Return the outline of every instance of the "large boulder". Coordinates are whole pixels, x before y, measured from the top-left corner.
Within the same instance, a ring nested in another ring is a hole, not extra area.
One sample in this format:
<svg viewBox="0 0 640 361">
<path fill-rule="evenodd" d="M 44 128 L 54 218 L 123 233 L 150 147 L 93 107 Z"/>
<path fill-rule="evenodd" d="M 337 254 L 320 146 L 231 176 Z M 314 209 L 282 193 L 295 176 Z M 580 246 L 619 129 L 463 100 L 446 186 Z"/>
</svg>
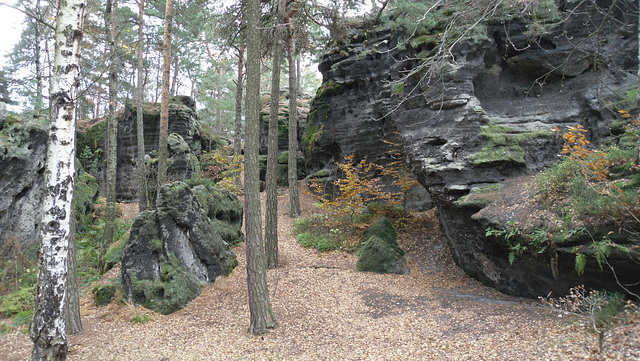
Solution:
<svg viewBox="0 0 640 361">
<path fill-rule="evenodd" d="M 358 252 L 359 256 L 356 266 L 359 271 L 382 273 L 405 274 L 409 274 L 409 268 L 404 257 L 404 253 L 397 244 L 397 234 L 390 221 L 387 217 L 381 217 L 372 224 L 365 232 L 363 237 L 366 241 Z"/>
<path fill-rule="evenodd" d="M 390 29 L 357 31 L 339 48 L 323 56 L 319 67 L 324 78 L 311 107 L 302 144 L 309 174 L 324 169 L 334 173 L 334 162 L 349 154 L 383 165 L 388 162 L 394 135 L 398 134 L 416 175 L 438 209 L 443 229 L 455 260 L 468 274 L 504 292 L 531 297 L 545 295 L 552 290 L 564 295 L 568 282 L 549 282 L 548 260 L 532 259 L 527 267 L 510 266 L 505 245 L 486 238 L 484 226 L 473 218 L 480 208 L 455 203 L 473 189 L 499 183 L 514 177 L 534 173 L 557 161 L 563 143 L 553 130 L 581 124 L 587 131 L 592 143 L 599 145 L 611 139 L 609 125 L 616 117 L 609 105 L 620 100 L 620 95 L 637 86 L 637 14 L 604 11 L 586 7 L 577 10 L 566 20 L 535 37 L 527 36 L 532 25 L 520 15 L 487 23 L 485 27 L 478 27 L 474 36 L 461 40 L 451 49 L 449 61 L 438 62 L 438 68 L 419 68 L 423 63 L 420 58 L 433 47 L 426 37 L 418 36 L 405 43 L 403 31 Z M 573 260 L 560 258 L 560 268 L 573 267 Z M 569 2 L 563 2 L 561 11 L 571 11 Z M 600 274 L 605 278 L 614 283 L 613 275 Z"/>
<path fill-rule="evenodd" d="M 200 294 L 202 285 L 213 282 L 219 275 L 228 275 L 237 264 L 236 256 L 230 249 L 228 244 L 222 239 L 215 226 L 187 184 L 179 182 L 161 187 L 155 209 L 142 212 L 133 223 L 129 239 L 123 252 L 122 277 L 125 292 L 132 301 L 161 313 L 168 314 L 184 307 L 192 300 Z"/>
</svg>

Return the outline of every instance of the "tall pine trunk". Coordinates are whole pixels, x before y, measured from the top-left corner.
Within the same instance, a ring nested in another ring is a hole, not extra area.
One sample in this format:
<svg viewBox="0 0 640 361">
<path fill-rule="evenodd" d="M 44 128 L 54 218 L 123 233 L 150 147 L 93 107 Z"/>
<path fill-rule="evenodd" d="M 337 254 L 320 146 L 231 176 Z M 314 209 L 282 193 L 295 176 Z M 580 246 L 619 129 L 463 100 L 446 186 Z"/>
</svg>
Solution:
<svg viewBox="0 0 640 361">
<path fill-rule="evenodd" d="M 167 176 L 168 148 L 167 150 L 168 133 L 169 93 L 171 54 L 172 20 L 173 16 L 173 0 L 166 0 L 164 37 L 163 44 L 163 58 L 162 81 L 159 141 L 157 181 L 157 193 L 159 193 L 159 189 L 167 182 Z"/>
<path fill-rule="evenodd" d="M 136 114 L 137 136 L 137 144 L 138 154 L 137 158 L 138 186 L 139 210 L 141 212 L 147 209 L 147 193 L 145 152 L 143 114 L 144 90 L 144 78 L 143 67 L 144 63 L 143 59 L 144 15 L 145 4 L 144 0 L 139 0 L 138 36 L 137 53 L 137 86 L 136 93 L 137 103 Z"/>
<path fill-rule="evenodd" d="M 44 105 L 43 96 L 43 75 L 41 49 L 41 43 L 42 31 L 40 21 L 42 18 L 40 0 L 37 0 L 35 11 L 37 15 L 37 18 L 33 19 L 34 23 L 34 48 L 35 52 L 34 56 L 36 71 L 36 88 L 35 111 L 39 116 Z"/>
<path fill-rule="evenodd" d="M 277 162 L 278 152 L 278 138 L 280 78 L 280 74 L 282 59 L 281 55 L 283 48 L 283 25 L 285 8 L 286 4 L 284 0 L 278 1 L 278 7 L 274 39 L 272 60 L 273 62 L 272 69 L 270 111 L 268 133 L 268 149 L 266 183 L 266 207 L 265 242 L 265 248 L 267 268 L 276 268 L 278 265 L 277 202 L 277 184 L 278 166 Z"/>
<path fill-rule="evenodd" d="M 260 207 L 258 155 L 259 142 L 260 70 L 260 31 L 259 27 L 260 11 L 260 0 L 247 0 L 247 70 L 246 123 L 245 166 L 245 209 L 246 231 L 247 278 L 250 318 L 250 325 L 249 332 L 254 335 L 260 335 L 277 326 L 271 307 L 266 280 L 266 264 L 261 234 L 261 212 Z"/>
<path fill-rule="evenodd" d="M 41 243 L 39 253 L 39 270 L 36 301 L 33 318 L 30 329 L 30 335 L 34 344 L 31 360 L 66 360 L 68 347 L 66 333 L 65 310 L 68 270 L 67 260 L 71 225 L 72 204 L 75 176 L 75 104 L 79 79 L 80 44 L 82 36 L 82 24 L 85 4 L 83 0 L 68 0 L 61 3 L 56 20 L 56 44 L 53 75 L 50 93 L 50 125 L 45 173 L 45 189 L 40 233 Z"/>
<path fill-rule="evenodd" d="M 114 234 L 116 211 L 115 213 L 116 193 L 117 155 L 117 129 L 118 125 L 116 112 L 117 96 L 118 53 L 116 41 L 117 7 L 117 0 L 108 0 L 104 14 L 105 18 L 105 26 L 107 37 L 110 58 L 109 75 L 109 112 L 106 127 L 106 160 L 107 164 L 106 175 L 106 204 L 104 236 L 99 261 L 99 269 L 102 273 L 104 266 L 104 257 L 108 248 L 113 241 Z"/>
<path fill-rule="evenodd" d="M 242 108 L 243 92 L 244 70 L 244 53 L 245 49 L 243 45 L 241 45 L 238 50 L 238 60 L 237 67 L 238 65 L 237 81 L 235 118 L 234 139 L 234 156 L 240 155 L 242 151 Z"/>
<path fill-rule="evenodd" d="M 300 207 L 297 172 L 298 132 L 297 101 L 299 82 L 298 72 L 299 68 L 296 58 L 295 37 L 294 29 L 291 23 L 291 17 L 287 15 L 287 23 L 289 32 L 288 45 L 289 81 L 289 116 L 288 139 L 289 146 L 288 159 L 288 185 L 290 200 L 290 217 L 295 218 L 301 214 Z"/>
</svg>

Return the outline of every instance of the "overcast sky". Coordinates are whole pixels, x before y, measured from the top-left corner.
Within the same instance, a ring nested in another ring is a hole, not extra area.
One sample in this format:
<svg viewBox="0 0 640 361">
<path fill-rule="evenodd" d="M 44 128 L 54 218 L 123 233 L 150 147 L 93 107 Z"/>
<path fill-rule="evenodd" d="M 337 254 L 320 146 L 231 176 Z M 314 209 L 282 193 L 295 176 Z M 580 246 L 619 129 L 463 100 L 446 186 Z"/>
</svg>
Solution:
<svg viewBox="0 0 640 361">
<path fill-rule="evenodd" d="M 6 6 L 0 6 L 0 35 L 0 60 L 0 66 L 4 66 L 6 62 L 6 53 L 11 50 L 14 44 L 18 42 L 23 19 L 24 17 L 22 13 Z"/>
</svg>

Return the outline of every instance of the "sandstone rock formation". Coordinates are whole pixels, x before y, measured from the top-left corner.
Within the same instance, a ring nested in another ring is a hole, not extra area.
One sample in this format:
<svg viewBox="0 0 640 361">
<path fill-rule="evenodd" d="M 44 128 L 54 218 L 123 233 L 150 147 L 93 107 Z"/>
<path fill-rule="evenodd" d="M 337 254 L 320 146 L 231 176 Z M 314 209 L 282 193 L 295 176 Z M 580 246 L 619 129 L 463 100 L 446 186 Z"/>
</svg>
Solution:
<svg viewBox="0 0 640 361">
<path fill-rule="evenodd" d="M 230 249 L 228 243 L 223 240 L 214 223 L 187 184 L 179 182 L 161 187 L 156 208 L 142 212 L 133 223 L 123 255 L 122 266 L 122 279 L 125 292 L 130 300 L 161 313 L 168 314 L 182 308 L 200 294 L 202 285 L 213 282 L 219 275 L 228 275 L 237 264 L 235 255 Z M 213 207 L 218 203 L 215 198 L 206 206 L 208 211 L 224 219 L 225 215 L 234 223 L 228 226 L 232 229 L 238 228 L 242 218 L 238 216 L 237 211 L 215 211 Z M 241 207 L 236 197 L 237 208 Z M 213 198 L 217 193 L 212 193 Z"/>
<path fill-rule="evenodd" d="M 403 33 L 391 30 L 355 32 L 347 45 L 325 55 L 319 67 L 324 79 L 311 108 L 302 144 L 310 174 L 322 169 L 335 169 L 332 164 L 348 153 L 382 164 L 390 157 L 390 144 L 381 142 L 398 135 L 420 182 L 427 190 L 438 208 L 442 225 L 455 260 L 467 273 L 487 284 L 511 294 L 536 297 L 552 291 L 562 294 L 577 280 L 572 275 L 553 278 L 547 261 L 535 259 L 523 266 L 510 266 L 504 246 L 487 241 L 484 227 L 474 215 L 482 208 L 454 203 L 472 190 L 538 171 L 557 160 L 562 144 L 552 129 L 581 124 L 586 128 L 593 144 L 602 144 L 610 137 L 609 124 L 615 116 L 607 105 L 620 99 L 620 94 L 637 85 L 637 14 L 603 13 L 580 8 L 566 21 L 550 31 L 534 38 L 525 35 L 528 25 L 526 20 L 516 18 L 497 20 L 488 24 L 486 34 L 463 40 L 451 49 L 451 58 L 433 68 L 418 70 L 409 77 L 404 76 L 421 64 L 420 53 L 428 52 L 432 45 L 421 37 L 402 44 Z M 598 285 L 614 288 L 616 283 L 611 274 L 598 270 L 585 271 L 584 280 L 600 280 Z M 571 2 L 563 4 L 564 11 L 571 11 Z M 571 267 L 568 259 L 563 259 L 564 268 Z"/>
<path fill-rule="evenodd" d="M 197 131 L 197 117 L 194 100 L 186 96 L 179 96 L 172 99 L 169 108 L 169 155 L 170 159 L 168 173 L 169 179 L 177 180 L 190 177 L 193 172 L 197 170 L 199 157 L 202 148 L 201 137 Z M 137 199 L 137 180 L 136 176 L 137 156 L 137 133 L 136 110 L 135 104 L 127 104 L 124 109 L 119 115 L 118 124 L 117 175 L 116 191 L 118 200 L 129 201 Z M 104 121 L 98 120 L 78 134 L 78 154 L 86 170 L 97 178 L 102 187 L 105 167 L 104 152 Z M 151 168 L 155 165 L 154 160 L 156 156 L 159 143 L 159 121 L 160 103 L 145 103 L 143 112 L 145 153 L 148 157 L 148 163 Z"/>
<path fill-rule="evenodd" d="M 10 125 L 6 123 L 0 131 L 8 139 L 0 141 L 0 250 L 7 241 L 19 243 L 23 252 L 30 250 L 35 256 L 35 250 L 38 246 L 39 228 L 39 222 L 41 211 L 41 201 L 43 193 L 45 156 L 47 147 L 47 131 L 37 126 Z"/>
</svg>

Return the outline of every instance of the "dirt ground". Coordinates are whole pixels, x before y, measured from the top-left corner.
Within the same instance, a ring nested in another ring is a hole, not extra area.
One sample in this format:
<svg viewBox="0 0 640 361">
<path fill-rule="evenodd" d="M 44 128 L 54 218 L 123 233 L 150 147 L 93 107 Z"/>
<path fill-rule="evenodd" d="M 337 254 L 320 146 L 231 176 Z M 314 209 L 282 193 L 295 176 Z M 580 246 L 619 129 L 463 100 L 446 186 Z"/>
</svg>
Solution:
<svg viewBox="0 0 640 361">
<path fill-rule="evenodd" d="M 99 308 L 95 307 L 89 290 L 84 291 L 81 308 L 84 331 L 81 335 L 69 337 L 69 360 L 405 360 L 640 360 L 640 321 L 620 327 L 606 335 L 604 354 L 597 353 L 597 335 L 586 331 L 585 321 L 549 309 L 535 300 L 507 296 L 484 286 L 464 274 L 454 263 L 441 234 L 433 211 L 418 214 L 407 227 L 412 233 L 400 234 L 399 244 L 406 252 L 411 275 L 384 275 L 358 272 L 355 267 L 357 259 L 355 255 L 338 252 L 321 253 L 300 247 L 292 235 L 293 221 L 287 216 L 288 196 L 286 190 L 281 190 L 279 200 L 279 234 L 280 268 L 268 271 L 269 296 L 280 327 L 262 336 L 254 338 L 247 333 L 249 322 L 244 245 L 234 248 L 240 264 L 230 276 L 218 278 L 215 283 L 205 286 L 202 294 L 184 309 L 166 316 L 138 307 L 113 303 Z M 18 331 L 0 337 L 0 360 L 28 360 L 32 345 L 27 334 Z M 313 210 L 310 198 L 302 195 L 303 215 L 309 215 Z M 151 321 L 145 324 L 131 324 L 131 318 L 145 314 Z M 105 275 L 106 279 L 118 276 L 118 268 Z"/>
</svg>

